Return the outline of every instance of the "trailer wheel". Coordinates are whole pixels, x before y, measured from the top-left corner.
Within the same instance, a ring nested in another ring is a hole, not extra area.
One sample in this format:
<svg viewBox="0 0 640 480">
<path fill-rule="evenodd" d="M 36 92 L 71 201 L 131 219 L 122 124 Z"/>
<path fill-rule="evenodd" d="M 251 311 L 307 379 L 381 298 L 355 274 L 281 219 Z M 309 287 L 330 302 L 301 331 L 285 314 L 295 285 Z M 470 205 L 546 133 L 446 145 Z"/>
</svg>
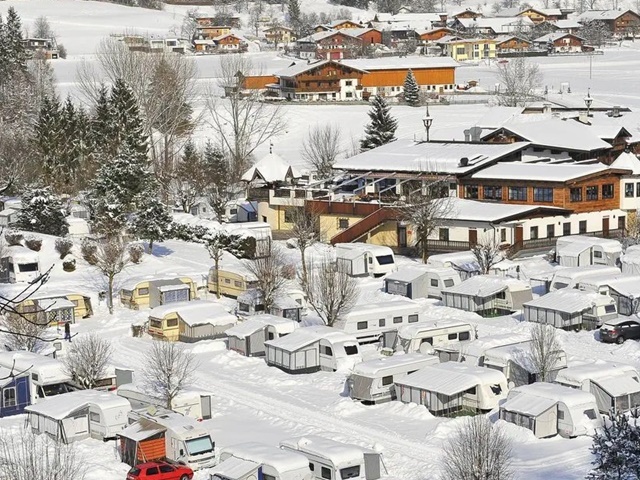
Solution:
<svg viewBox="0 0 640 480">
<path fill-rule="evenodd" d="M 180 478 L 180 480 L 189 480 L 189 477 L 186 475 L 182 475 Z"/>
<path fill-rule="evenodd" d="M 622 344 L 626 341 L 625 340 L 624 336 L 621 335 L 616 338 L 616 343 L 618 344 Z"/>
</svg>

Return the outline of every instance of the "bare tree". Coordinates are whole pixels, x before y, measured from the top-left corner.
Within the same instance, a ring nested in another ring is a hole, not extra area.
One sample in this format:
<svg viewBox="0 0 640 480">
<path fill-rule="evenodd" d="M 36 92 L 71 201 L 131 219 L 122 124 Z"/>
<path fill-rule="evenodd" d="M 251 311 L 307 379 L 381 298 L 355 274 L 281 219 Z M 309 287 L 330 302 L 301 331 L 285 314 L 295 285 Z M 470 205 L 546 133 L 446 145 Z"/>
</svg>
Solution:
<svg viewBox="0 0 640 480">
<path fill-rule="evenodd" d="M 14 480 L 84 480 L 88 464 L 85 459 L 78 456 L 76 447 L 55 440 L 47 434 L 38 435 L 30 428 L 22 428 L 18 430 L 6 430 L 0 433 L 0 478 L 10 478 Z"/>
<path fill-rule="evenodd" d="M 146 360 L 142 370 L 142 379 L 144 390 L 160 399 L 166 408 L 171 409 L 173 401 L 182 391 L 192 383 L 198 366 L 195 356 L 185 350 L 183 346 L 173 342 L 159 341 L 153 342 L 151 347 L 146 356 Z"/>
<path fill-rule="evenodd" d="M 319 212 L 314 211 L 311 207 L 298 207 L 293 206 L 289 207 L 292 214 L 291 238 L 295 239 L 296 245 L 301 254 L 301 274 L 300 279 L 302 286 L 306 285 L 308 278 L 306 255 L 306 250 L 320 240 L 321 236 L 320 221 L 320 217 Z"/>
<path fill-rule="evenodd" d="M 24 350 L 37 353 L 43 348 L 45 344 L 42 339 L 44 332 L 48 328 L 49 322 L 46 312 L 37 311 L 30 313 L 19 313 L 15 312 L 2 314 L 0 317 L 0 327 L 6 332 L 4 336 L 5 345 L 12 350 Z"/>
<path fill-rule="evenodd" d="M 628 215 L 626 224 L 624 232 L 622 232 L 621 237 L 621 241 L 624 247 L 640 244 L 640 216 L 636 213 Z"/>
<path fill-rule="evenodd" d="M 96 262 L 94 266 L 107 280 L 107 303 L 110 314 L 113 314 L 113 291 L 115 278 L 131 263 L 128 251 L 128 245 L 120 239 L 115 237 L 104 240 L 97 244 L 95 256 Z"/>
<path fill-rule="evenodd" d="M 195 38 L 198 25 L 196 20 L 200 14 L 197 8 L 192 8 L 187 11 L 184 17 L 183 22 L 181 26 L 181 37 L 191 40 Z"/>
<path fill-rule="evenodd" d="M 258 258 L 246 261 L 246 267 L 257 279 L 257 286 L 263 296 L 265 311 L 269 311 L 272 306 L 284 289 L 288 279 L 286 270 L 288 266 L 283 250 L 276 244 L 269 242 L 266 252 L 260 252 Z"/>
<path fill-rule="evenodd" d="M 481 274 L 488 274 L 491 268 L 498 263 L 504 258 L 499 242 L 493 237 L 485 237 L 474 245 L 471 246 L 471 250 L 476 259 Z"/>
<path fill-rule="evenodd" d="M 307 283 L 303 285 L 308 302 L 325 323 L 326 325 L 331 326 L 343 315 L 351 310 L 356 303 L 359 295 L 357 281 L 344 272 L 338 270 L 336 263 L 326 257 L 316 268 L 312 268 Z"/>
<path fill-rule="evenodd" d="M 217 74 L 219 81 L 218 88 L 224 90 L 226 96 L 221 99 L 216 91 L 210 91 L 208 97 L 208 106 L 214 131 L 220 136 L 225 155 L 230 159 L 233 182 L 248 168 L 252 155 L 257 148 L 273 137 L 283 132 L 285 128 L 285 121 L 282 109 L 279 105 L 268 104 L 262 101 L 261 94 L 255 90 L 244 91 L 242 87 L 242 82 L 244 77 L 257 74 L 248 56 L 238 54 L 222 56 L 220 60 L 220 69 Z"/>
<path fill-rule="evenodd" d="M 326 124 L 323 126 L 316 126 L 310 129 L 302 144 L 302 156 L 314 169 L 319 178 L 327 178 L 331 176 L 334 163 L 342 152 L 340 147 L 341 135 L 339 128 L 334 124 Z"/>
<path fill-rule="evenodd" d="M 76 339 L 71 345 L 68 353 L 63 359 L 64 367 L 68 375 L 72 378 L 75 383 L 85 389 L 93 389 L 98 385 L 98 381 L 102 379 L 106 376 L 108 366 L 113 352 L 111 344 L 108 340 L 102 338 L 95 334 L 90 334 Z"/>
<path fill-rule="evenodd" d="M 499 105 L 513 107 L 526 106 L 528 102 L 535 98 L 535 92 L 542 84 L 542 76 L 538 64 L 529 62 L 525 57 L 516 57 L 511 59 L 505 64 L 499 64 L 497 76 L 498 80 L 501 85 L 498 94 Z"/>
<path fill-rule="evenodd" d="M 534 324 L 530 331 L 531 341 L 530 360 L 537 374 L 537 381 L 552 381 L 551 373 L 557 369 L 557 366 L 562 354 L 562 350 L 557 337 L 557 330 L 553 326 L 544 324 Z"/>
<path fill-rule="evenodd" d="M 46 16 L 41 16 L 35 19 L 33 26 L 33 37 L 40 39 L 48 39 L 52 40 L 55 45 L 56 41 L 56 35 L 50 25 L 48 20 Z"/>
<path fill-rule="evenodd" d="M 492 425 L 489 419 L 483 415 L 466 418 L 462 425 L 445 441 L 443 448 L 443 459 L 441 463 L 441 480 L 509 480 L 513 478 L 513 474 L 511 466 L 512 448 L 511 442 L 499 426 Z"/>
</svg>

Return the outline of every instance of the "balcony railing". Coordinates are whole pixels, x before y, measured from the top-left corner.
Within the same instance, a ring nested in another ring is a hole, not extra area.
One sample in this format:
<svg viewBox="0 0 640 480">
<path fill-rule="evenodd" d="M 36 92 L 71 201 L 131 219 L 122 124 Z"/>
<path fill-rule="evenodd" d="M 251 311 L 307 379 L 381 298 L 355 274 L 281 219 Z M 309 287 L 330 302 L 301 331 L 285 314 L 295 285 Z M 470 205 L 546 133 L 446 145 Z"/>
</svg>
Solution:
<svg viewBox="0 0 640 480">
<path fill-rule="evenodd" d="M 467 241 L 461 241 L 439 240 L 427 240 L 427 252 L 442 252 L 461 251 L 470 250 L 470 243 Z"/>
</svg>

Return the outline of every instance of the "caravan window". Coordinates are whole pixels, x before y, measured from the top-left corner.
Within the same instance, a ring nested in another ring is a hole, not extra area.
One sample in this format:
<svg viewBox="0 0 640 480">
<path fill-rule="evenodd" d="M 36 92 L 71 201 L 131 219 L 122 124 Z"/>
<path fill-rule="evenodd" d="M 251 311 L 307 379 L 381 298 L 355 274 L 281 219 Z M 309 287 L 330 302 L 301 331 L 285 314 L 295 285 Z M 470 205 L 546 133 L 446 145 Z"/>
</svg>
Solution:
<svg viewBox="0 0 640 480">
<path fill-rule="evenodd" d="M 138 295 L 144 296 L 149 294 L 149 288 L 139 288 L 138 291 Z"/>
<path fill-rule="evenodd" d="M 458 338 L 461 341 L 465 341 L 470 339 L 470 332 L 466 331 L 464 332 L 460 332 Z"/>
<path fill-rule="evenodd" d="M 234 283 L 234 287 L 238 288 L 242 288 L 242 283 L 239 281 L 235 280 Z"/>
<path fill-rule="evenodd" d="M 555 282 L 553 286 L 553 288 L 557 290 L 560 289 L 567 288 L 568 286 L 568 284 L 567 283 L 559 282 Z"/>
<path fill-rule="evenodd" d="M 152 328 L 160 329 L 162 328 L 162 324 L 161 321 L 155 319 L 151 319 L 149 322 L 149 326 Z"/>
<path fill-rule="evenodd" d="M 584 413 L 589 419 L 593 420 L 597 419 L 596 414 L 594 409 L 587 409 L 589 410 L 585 410 Z"/>
<path fill-rule="evenodd" d="M 398 317 L 394 317 L 393 319 L 393 323 L 395 324 L 402 323 L 402 318 L 404 317 L 400 316 Z"/>
<path fill-rule="evenodd" d="M 472 395 L 476 395 L 476 388 L 475 386 L 465 391 L 466 394 Z"/>
<path fill-rule="evenodd" d="M 392 255 L 385 255 L 381 256 L 377 256 L 376 259 L 379 265 L 384 265 L 393 264 L 394 260 Z"/>
<path fill-rule="evenodd" d="M 433 339 L 432 337 L 429 337 L 422 339 L 421 344 L 427 343 L 431 345 L 433 345 Z"/>
<path fill-rule="evenodd" d="M 89 415 L 90 420 L 91 422 L 100 423 L 100 417 L 99 413 L 94 412 L 90 412 Z"/>
<path fill-rule="evenodd" d="M 167 327 L 176 327 L 178 324 L 178 319 L 169 319 L 166 321 Z"/>
<path fill-rule="evenodd" d="M 225 278 L 224 281 L 225 284 L 231 284 L 231 279 L 227 278 Z"/>
<path fill-rule="evenodd" d="M 384 376 L 386 377 L 382 377 L 382 385 L 384 386 L 391 385 L 393 382 L 393 376 Z"/>
<path fill-rule="evenodd" d="M 418 316 L 417 314 L 413 314 L 408 316 L 408 323 L 414 323 L 418 322 Z"/>
<path fill-rule="evenodd" d="M 276 480 L 276 477 L 271 475 L 265 474 L 263 472 L 262 479 L 265 480 Z"/>
<path fill-rule="evenodd" d="M 605 313 L 615 313 L 616 311 L 614 303 L 609 305 L 605 305 Z"/>
<path fill-rule="evenodd" d="M 564 420 L 564 411 L 562 410 L 558 410 L 557 415 L 558 420 Z"/>
<path fill-rule="evenodd" d="M 383 318 L 384 319 L 379 319 L 379 327 L 384 327 L 386 323 L 385 319 Z"/>
<path fill-rule="evenodd" d="M 310 462 L 309 465 L 309 470 L 313 472 L 315 468 L 315 465 L 314 464 Z"/>
<path fill-rule="evenodd" d="M 332 478 L 331 471 L 329 468 L 325 467 L 321 467 L 321 478 L 331 480 Z"/>
<path fill-rule="evenodd" d="M 495 385 L 490 386 L 491 390 L 492 391 L 494 395 L 498 395 L 502 393 L 502 389 L 500 385 L 499 384 L 495 384 Z"/>
<path fill-rule="evenodd" d="M 436 279 L 431 279 L 430 281 L 430 285 L 433 287 L 438 287 L 438 280 Z"/>
<path fill-rule="evenodd" d="M 360 330 L 364 330 L 368 328 L 368 322 L 366 321 L 362 321 L 357 323 L 357 329 Z"/>
<path fill-rule="evenodd" d="M 249 304 L 241 303 L 238 304 L 238 309 L 242 312 L 249 312 Z"/>
<path fill-rule="evenodd" d="M 496 294 L 496 298 L 501 299 L 506 299 L 506 293 L 505 291 L 501 291 Z"/>
<path fill-rule="evenodd" d="M 347 355 L 357 355 L 358 353 L 358 349 L 356 345 L 348 345 L 350 346 L 345 346 L 344 349 Z"/>
<path fill-rule="evenodd" d="M 20 272 L 37 272 L 38 270 L 38 264 L 36 263 L 31 263 L 27 264 L 19 264 L 18 267 Z"/>
<path fill-rule="evenodd" d="M 3 407 L 7 408 L 8 407 L 14 407 L 16 404 L 16 391 L 15 387 L 10 387 L 12 388 L 7 388 L 3 390 Z"/>
<path fill-rule="evenodd" d="M 444 282 L 444 286 L 446 287 L 450 287 L 454 286 L 454 280 L 452 279 L 445 279 Z"/>
<path fill-rule="evenodd" d="M 320 353 L 324 355 L 330 356 L 334 355 L 333 354 L 331 347 L 327 346 L 321 346 L 320 349 Z"/>
<path fill-rule="evenodd" d="M 342 479 L 358 478 L 360 475 L 360 466 L 358 465 L 359 466 L 354 466 L 346 468 L 340 470 L 340 475 Z"/>
<path fill-rule="evenodd" d="M 456 340 L 458 338 L 458 334 L 456 333 L 450 333 L 452 334 L 448 334 L 448 340 Z"/>
<path fill-rule="evenodd" d="M 598 251 L 593 251 L 593 254 L 594 258 L 602 258 L 602 252 Z"/>
</svg>

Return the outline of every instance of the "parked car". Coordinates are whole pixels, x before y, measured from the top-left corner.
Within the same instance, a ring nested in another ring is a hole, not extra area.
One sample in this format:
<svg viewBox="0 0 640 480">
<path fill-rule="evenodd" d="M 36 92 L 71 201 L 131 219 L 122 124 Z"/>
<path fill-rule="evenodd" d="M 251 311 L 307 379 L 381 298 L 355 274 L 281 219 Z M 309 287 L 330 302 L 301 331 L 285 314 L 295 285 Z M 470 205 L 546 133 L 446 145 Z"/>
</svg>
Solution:
<svg viewBox="0 0 640 480">
<path fill-rule="evenodd" d="M 619 317 L 606 322 L 605 322 L 600 329 L 600 337 L 603 342 L 613 342 L 621 344 L 628 339 L 640 339 L 640 322 L 637 318 L 632 320 L 628 317 Z"/>
<path fill-rule="evenodd" d="M 131 468 L 127 475 L 127 480 L 191 480 L 194 474 L 193 470 L 187 466 L 170 464 L 162 462 L 147 462 Z"/>
</svg>

